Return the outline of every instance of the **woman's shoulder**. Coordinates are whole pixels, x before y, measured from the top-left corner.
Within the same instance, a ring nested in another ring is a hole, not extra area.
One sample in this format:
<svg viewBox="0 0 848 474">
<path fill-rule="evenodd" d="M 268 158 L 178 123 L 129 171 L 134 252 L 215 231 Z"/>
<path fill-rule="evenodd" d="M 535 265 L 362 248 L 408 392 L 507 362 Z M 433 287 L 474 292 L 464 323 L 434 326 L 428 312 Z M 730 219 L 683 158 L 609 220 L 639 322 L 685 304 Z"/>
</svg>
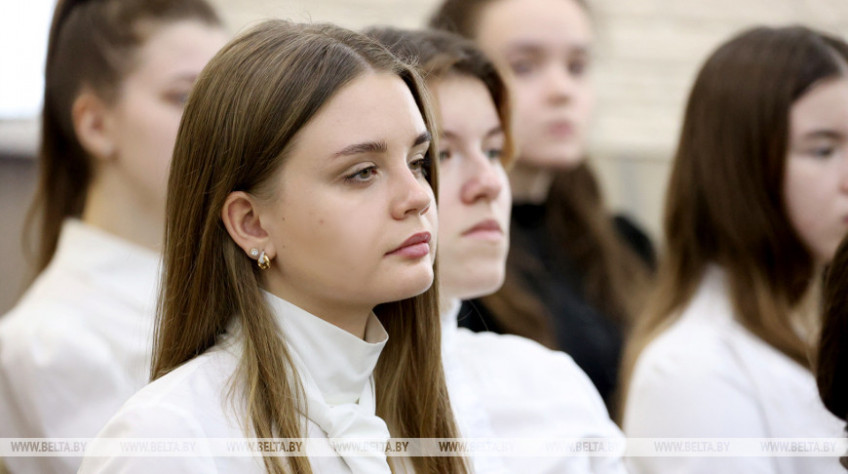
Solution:
<svg viewBox="0 0 848 474">
<path fill-rule="evenodd" d="M 512 397 L 527 402 L 555 401 L 557 405 L 567 405 L 586 409 L 608 420 L 606 409 L 597 390 L 583 370 L 566 353 L 550 349 L 534 341 L 520 336 L 489 333 L 476 333 L 460 328 L 456 338 L 457 354 L 467 374 L 473 373 L 474 379 L 480 379 L 482 383 L 499 385 L 498 394 L 502 397 Z"/>
<path fill-rule="evenodd" d="M 708 272 L 692 299 L 672 322 L 644 347 L 636 361 L 628 387 L 625 415 L 625 427 L 629 434 L 671 433 L 722 434 L 733 416 L 744 421 L 746 429 L 750 428 L 753 433 L 761 432 L 762 417 L 756 380 L 751 376 L 750 363 L 739 358 L 739 329 L 733 318 L 732 308 L 722 287 L 720 275 Z"/>
<path fill-rule="evenodd" d="M 44 375 L 48 377 L 63 377 L 65 373 L 76 373 L 84 367 L 98 373 L 98 367 L 111 368 L 118 366 L 114 358 L 118 343 L 103 337 L 100 328 L 92 327 L 83 308 L 67 303 L 61 298 L 38 298 L 37 292 L 26 297 L 0 320 L 0 368 L 9 378 L 18 374 L 29 379 Z"/>
<path fill-rule="evenodd" d="M 732 313 L 720 296 L 709 294 L 699 291 L 686 307 L 682 309 L 670 324 L 659 332 L 642 350 L 637 360 L 633 377 L 636 382 L 646 376 L 658 377 L 672 381 L 683 373 L 733 376 L 738 374 L 738 368 L 731 347 L 735 342 L 735 331 Z"/>
<path fill-rule="evenodd" d="M 155 411 L 164 406 L 172 410 L 181 410 L 187 413 L 202 413 L 227 398 L 228 389 L 238 369 L 238 355 L 233 347 L 217 345 L 148 384 L 127 401 L 120 411 L 129 410 L 137 411 L 142 410 Z"/>
<path fill-rule="evenodd" d="M 182 382 L 189 382 L 193 374 L 200 368 L 200 364 L 187 364 L 150 384 L 128 400 L 86 447 L 86 456 L 79 471 L 83 473 L 104 472 L 118 472 L 139 473 L 160 470 L 167 472 L 218 472 L 213 453 L 207 443 L 208 439 L 221 434 L 207 428 L 211 420 L 218 418 L 207 401 L 216 398 L 210 393 L 207 400 L 188 400 L 180 397 L 179 390 L 174 387 Z M 225 433 L 226 438 L 238 438 L 240 433 Z M 174 457 L 163 457 L 169 452 L 174 453 Z"/>
<path fill-rule="evenodd" d="M 152 334 L 153 315 L 133 307 L 125 307 L 104 301 L 101 294 L 82 282 L 69 280 L 63 284 L 50 280 L 50 275 L 44 275 L 24 296 L 12 310 L 0 318 L 0 370 L 8 372 L 12 378 L 16 372 L 29 379 L 44 376 L 62 379 L 71 374 L 79 374 L 82 369 L 103 376 L 106 371 L 114 378 L 130 381 L 135 385 L 143 381 L 144 374 L 139 372 L 149 359 L 149 341 Z"/>
<path fill-rule="evenodd" d="M 0 334 L 10 333 L 17 337 L 33 337 L 70 328 L 93 332 L 104 332 L 111 327 L 129 325 L 141 325 L 148 326 L 152 324 L 155 301 L 155 287 L 158 276 L 154 262 L 142 267 L 124 269 L 119 273 L 77 266 L 58 255 L 23 293 L 13 307 L 0 318 Z M 130 280 L 122 277 L 131 273 Z"/>
<path fill-rule="evenodd" d="M 534 366 L 541 366 L 547 368 L 557 368 L 568 374 L 583 373 L 570 356 L 560 351 L 552 350 L 530 339 L 516 335 L 504 334 L 499 334 L 492 332 L 474 332 L 465 328 L 458 329 L 456 344 L 460 354 L 479 363 L 490 365 L 496 364 L 501 367 L 508 365 L 521 367 Z"/>
</svg>

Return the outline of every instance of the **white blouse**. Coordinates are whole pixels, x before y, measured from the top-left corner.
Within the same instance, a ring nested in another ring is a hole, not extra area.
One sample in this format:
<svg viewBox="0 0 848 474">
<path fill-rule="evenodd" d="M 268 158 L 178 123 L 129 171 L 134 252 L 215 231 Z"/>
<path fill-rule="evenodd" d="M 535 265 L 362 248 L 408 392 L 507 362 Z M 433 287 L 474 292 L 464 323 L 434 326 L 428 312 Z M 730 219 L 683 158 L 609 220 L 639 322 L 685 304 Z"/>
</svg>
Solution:
<svg viewBox="0 0 848 474">
<path fill-rule="evenodd" d="M 604 438 L 622 440 L 622 434 L 610 418 L 601 397 L 585 373 L 565 353 L 550 350 L 533 341 L 518 336 L 489 333 L 476 333 L 457 326 L 459 303 L 441 316 L 443 360 L 451 402 L 462 436 L 469 438 L 522 438 L 539 440 Z M 498 457 L 476 457 L 471 460 L 478 474 L 507 472 L 535 474 L 554 473 L 624 473 L 625 469 L 621 456 L 588 456 L 567 454 L 544 456 L 527 456 L 518 452 Z"/>
<path fill-rule="evenodd" d="M 736 321 L 726 286 L 723 270 L 715 266 L 708 269 L 696 294 L 677 320 L 646 347 L 637 361 L 627 399 L 623 429 L 628 437 L 749 438 L 774 438 L 841 437 L 844 424 L 826 410 L 819 398 L 813 374 L 760 339 Z M 844 472 L 836 457 L 632 457 L 629 462 L 634 472 L 655 474 L 672 473 L 730 473 L 819 474 Z"/>
<path fill-rule="evenodd" d="M 125 401 L 148 382 L 152 329 L 159 273 L 159 258 L 157 254 L 76 220 L 67 220 L 63 226 L 54 258 L 13 309 L 0 320 L 0 438 L 44 437 L 57 438 L 92 438 Z M 10 457 L 4 460 L 11 472 L 76 472 L 82 457 Z"/>
<path fill-rule="evenodd" d="M 367 322 L 365 341 L 267 292 L 266 297 L 286 338 L 292 360 L 305 390 L 307 406 L 305 437 L 388 440 L 390 435 L 385 423 L 375 414 L 376 400 L 372 373 L 389 336 L 373 313 Z M 229 390 L 240 359 L 241 336 L 236 329 L 211 349 L 150 384 L 130 398 L 99 434 L 98 438 L 256 438 L 255 434 L 244 431 L 245 417 L 244 400 L 231 400 Z M 220 472 L 235 473 L 266 472 L 260 456 L 217 456 L 171 457 L 85 457 L 80 473 L 141 473 L 162 472 L 175 473 Z M 309 458 L 315 473 L 390 473 L 385 454 L 367 456 L 330 456 Z"/>
</svg>

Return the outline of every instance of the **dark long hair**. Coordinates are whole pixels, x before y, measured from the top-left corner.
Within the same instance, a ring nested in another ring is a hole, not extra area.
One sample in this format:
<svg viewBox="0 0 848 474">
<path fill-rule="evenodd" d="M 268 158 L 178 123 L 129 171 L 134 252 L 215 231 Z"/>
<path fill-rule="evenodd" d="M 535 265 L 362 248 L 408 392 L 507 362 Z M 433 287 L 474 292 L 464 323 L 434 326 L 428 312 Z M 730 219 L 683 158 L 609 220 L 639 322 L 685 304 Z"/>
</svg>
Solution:
<svg viewBox="0 0 848 474">
<path fill-rule="evenodd" d="M 826 78 L 844 76 L 848 45 L 838 39 L 800 26 L 779 28 L 760 27 L 742 32 L 718 48 L 703 65 L 690 94 L 666 198 L 664 225 L 667 246 L 659 269 L 658 284 L 644 317 L 640 320 L 626 354 L 625 377 L 629 377 L 640 352 L 660 332 L 669 325 L 692 298 L 708 265 L 717 263 L 726 273 L 730 299 L 738 321 L 755 335 L 802 366 L 810 368 L 811 343 L 803 339 L 793 327 L 793 316 L 817 281 L 814 259 L 790 224 L 782 191 L 789 143 L 791 106 L 815 84 Z"/>
<path fill-rule="evenodd" d="M 302 25 L 274 20 L 262 23 L 228 44 L 211 60 L 198 79 L 189 98 L 177 138 L 168 188 L 164 265 L 155 336 L 152 376 L 155 380 L 211 347 L 232 321 L 237 319 L 242 329 L 244 348 L 230 394 L 246 398 L 245 431 L 261 438 L 298 438 L 306 435 L 302 426 L 303 394 L 285 344 L 284 337 L 262 295 L 259 270 L 230 237 L 221 220 L 221 210 L 229 193 L 242 190 L 261 197 L 268 193 L 269 180 L 284 163 L 297 134 L 338 91 L 357 78 L 374 71 L 398 76 L 409 88 L 430 130 L 434 130 L 425 88 L 416 72 L 395 58 L 377 42 L 359 34 L 331 25 Z M 393 436 L 408 438 L 440 438 L 457 436 L 441 365 L 437 286 L 436 282 L 422 295 L 376 307 L 374 311 L 390 336 L 375 369 L 377 415 L 385 420 Z M 417 473 L 466 473 L 463 458 L 435 457 L 411 459 Z M 307 458 L 288 457 L 288 467 L 295 472 L 312 472 Z M 435 145 L 428 152 L 428 183 L 436 190 Z M 264 457 L 268 472 L 284 472 L 283 458 Z"/>
<path fill-rule="evenodd" d="M 27 219 L 25 242 L 38 241 L 35 259 L 36 271 L 41 272 L 53 258 L 64 218 L 81 216 L 92 174 L 91 160 L 76 136 L 71 115 L 72 104 L 84 88 L 88 88 L 109 104 L 118 97 L 122 80 L 132 66 L 136 52 L 151 35 L 151 28 L 183 20 L 196 20 L 212 26 L 220 26 L 221 22 L 212 7 L 204 0 L 59 0 L 55 9 L 48 39 L 39 158 L 40 164 L 38 188 Z"/>
<path fill-rule="evenodd" d="M 827 271 L 823 287 L 823 321 L 817 358 L 816 371 L 817 382 L 820 395 L 826 407 L 836 416 L 845 421 L 848 416 L 848 346 L 846 342 L 848 338 L 848 236 L 840 245 Z"/>
<path fill-rule="evenodd" d="M 634 317 L 642 308 L 646 294 L 649 276 L 648 266 L 623 240 L 617 232 L 603 198 L 598 181 L 590 165 L 585 161 L 571 169 L 557 172 L 548 194 L 545 218 L 545 226 L 553 242 L 561 242 L 559 249 L 581 276 L 581 291 L 587 301 L 620 326 L 626 328 Z M 552 324 L 554 316 L 550 314 L 543 301 L 528 287 L 521 275 L 541 272 L 542 264 L 534 255 L 514 245 L 508 256 L 505 282 L 499 291 L 481 299 L 499 324 L 508 332 L 531 338 L 551 347 L 557 347 Z M 495 0 L 444 0 L 430 19 L 430 27 L 454 32 L 471 39 L 476 38 L 476 29 L 483 10 Z M 582 0 L 563 0 L 576 2 L 588 12 L 587 4 Z"/>
</svg>

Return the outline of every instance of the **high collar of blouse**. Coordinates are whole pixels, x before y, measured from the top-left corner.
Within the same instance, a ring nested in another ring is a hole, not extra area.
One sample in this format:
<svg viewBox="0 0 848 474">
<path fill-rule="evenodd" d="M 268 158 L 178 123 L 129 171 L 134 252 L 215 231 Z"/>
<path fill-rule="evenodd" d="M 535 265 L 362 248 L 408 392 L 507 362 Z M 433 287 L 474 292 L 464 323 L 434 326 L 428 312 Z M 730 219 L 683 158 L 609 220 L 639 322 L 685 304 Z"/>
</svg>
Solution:
<svg viewBox="0 0 848 474">
<path fill-rule="evenodd" d="M 357 403 L 368 385 L 381 353 L 388 339 L 388 334 L 376 316 L 372 313 L 368 316 L 364 340 L 266 291 L 265 297 L 276 318 L 299 370 L 308 375 L 320 392 L 327 404 L 332 406 L 347 403 Z"/>
<path fill-rule="evenodd" d="M 111 293 L 129 301 L 135 306 L 152 310 L 155 304 L 159 282 L 161 257 L 158 253 L 85 223 L 77 219 L 66 219 L 63 224 L 55 255 L 54 264 L 73 269 L 73 271 L 85 273 L 85 277 L 94 279 Z"/>
</svg>

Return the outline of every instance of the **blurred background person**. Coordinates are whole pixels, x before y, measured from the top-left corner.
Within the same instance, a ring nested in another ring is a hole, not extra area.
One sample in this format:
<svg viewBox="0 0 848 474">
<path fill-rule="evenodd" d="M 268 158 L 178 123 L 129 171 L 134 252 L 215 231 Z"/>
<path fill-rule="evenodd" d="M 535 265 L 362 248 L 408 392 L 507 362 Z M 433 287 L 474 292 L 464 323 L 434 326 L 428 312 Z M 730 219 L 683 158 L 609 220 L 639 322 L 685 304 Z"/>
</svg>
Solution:
<svg viewBox="0 0 848 474">
<path fill-rule="evenodd" d="M 718 48 L 704 64 L 691 91 L 667 196 L 665 225 L 666 245 L 656 289 L 645 317 L 639 320 L 626 359 L 627 390 L 623 426 L 628 437 L 812 438 L 840 436 L 842 423 L 826 410 L 819 399 L 810 363 L 820 325 L 821 274 L 848 228 L 848 43 L 803 27 L 763 28 L 745 30 Z M 704 458 L 690 457 L 630 458 L 637 473 L 718 472 L 821 473 L 842 471 L 835 457 L 786 457 Z"/>
<path fill-rule="evenodd" d="M 460 311 L 460 325 L 476 330 L 518 334 L 567 352 L 586 373 L 612 409 L 624 334 L 642 305 L 655 255 L 650 240 L 633 222 L 622 216 L 614 216 L 606 209 L 596 177 L 585 157 L 589 121 L 596 97 L 590 78 L 595 33 L 585 4 L 578 0 L 448 0 L 442 3 L 429 23 L 434 27 L 454 31 L 477 42 L 507 76 L 513 101 L 518 158 L 510 176 L 513 198 L 510 251 L 505 283 L 496 294 L 473 301 Z"/>
<path fill-rule="evenodd" d="M 842 421 L 846 421 L 848 414 L 848 355 L 848 238 L 846 238 L 838 248 L 828 268 L 823 288 L 823 320 L 817 358 L 816 373 L 819 394 L 827 409 Z M 844 452 L 840 460 L 844 468 L 848 469 L 848 458 Z"/>
<path fill-rule="evenodd" d="M 40 151 L 39 187 L 31 212 L 31 235 L 39 240 L 38 276 L 14 308 L 0 321 L 0 438 L 83 438 L 93 436 L 130 395 L 147 383 L 160 248 L 164 232 L 165 192 L 169 164 L 184 103 L 199 72 L 228 38 L 216 13 L 204 0 L 62 0 L 56 5 L 48 43 Z M 6 461 L 13 472 L 74 472 L 82 458 L 15 458 Z"/>
<path fill-rule="evenodd" d="M 402 59 L 418 64 L 433 95 L 438 117 L 439 141 L 439 264 L 443 361 L 452 405 L 463 438 L 621 438 L 621 433 L 610 418 L 596 389 L 580 368 L 568 356 L 521 337 L 472 332 L 456 326 L 462 300 L 491 294 L 503 284 L 509 240 L 510 190 L 506 170 L 513 164 L 515 156 L 511 131 L 510 106 L 506 86 L 492 63 L 467 39 L 445 32 L 374 28 L 367 31 Z M 534 457 L 505 457 L 477 456 L 473 460 L 477 472 L 590 473 L 625 471 L 621 457 L 556 456 Z"/>
</svg>

